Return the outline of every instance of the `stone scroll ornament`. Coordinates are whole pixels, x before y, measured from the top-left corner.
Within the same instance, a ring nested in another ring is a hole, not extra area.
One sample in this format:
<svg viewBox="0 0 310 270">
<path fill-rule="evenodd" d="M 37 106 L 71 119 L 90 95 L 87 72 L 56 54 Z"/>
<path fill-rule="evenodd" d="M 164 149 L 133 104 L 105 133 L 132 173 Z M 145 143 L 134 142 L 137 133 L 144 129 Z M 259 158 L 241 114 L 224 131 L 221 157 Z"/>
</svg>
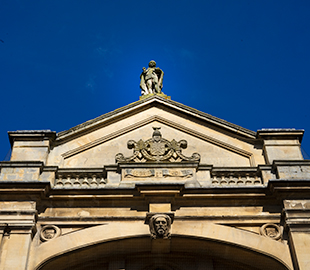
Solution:
<svg viewBox="0 0 310 270">
<path fill-rule="evenodd" d="M 118 153 L 115 158 L 117 163 L 122 162 L 162 162 L 166 161 L 173 162 L 181 162 L 185 161 L 200 162 L 200 154 L 194 152 L 191 157 L 186 157 L 181 153 L 182 149 L 187 149 L 187 140 L 181 140 L 178 142 L 175 140 L 169 141 L 163 138 L 160 131 L 159 132 L 160 127 L 153 127 L 154 131 L 152 136 L 153 137 L 145 141 L 141 139 L 137 142 L 133 140 L 129 140 L 127 144 L 128 148 L 134 151 L 133 155 L 129 157 L 124 157 L 123 153 Z"/>
<path fill-rule="evenodd" d="M 159 239 L 157 238 L 166 239 L 170 239 L 171 237 L 171 224 L 172 222 L 170 216 L 165 214 L 155 214 L 150 218 L 149 225 L 151 237 L 153 239 Z"/>
</svg>

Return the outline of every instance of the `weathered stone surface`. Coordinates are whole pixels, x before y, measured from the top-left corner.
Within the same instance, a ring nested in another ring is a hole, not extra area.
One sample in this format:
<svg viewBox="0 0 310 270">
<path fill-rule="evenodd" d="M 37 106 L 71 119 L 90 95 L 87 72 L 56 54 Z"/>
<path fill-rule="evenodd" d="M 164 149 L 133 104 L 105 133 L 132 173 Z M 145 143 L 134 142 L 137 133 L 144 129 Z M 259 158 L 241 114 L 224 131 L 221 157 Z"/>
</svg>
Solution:
<svg viewBox="0 0 310 270">
<path fill-rule="evenodd" d="M 274 167 L 276 167 L 278 178 L 283 179 L 310 179 L 310 161 L 306 160 L 301 160 L 297 161 L 291 160 L 293 161 L 274 161 Z"/>
<path fill-rule="evenodd" d="M 289 237 L 290 245 L 294 255 L 293 259 L 295 264 L 296 268 L 304 270 L 309 269 L 310 265 L 309 255 L 310 239 L 310 200 L 284 200 L 284 211 L 285 215 L 286 225 L 289 229 Z"/>
<path fill-rule="evenodd" d="M 50 131 L 26 131 L 10 132 L 13 153 L 10 161 L 0 162 L 0 270 L 22 269 L 31 270 L 102 269 L 107 270 L 128 269 L 175 270 L 229 269 L 234 270 L 255 269 L 286 270 L 309 269 L 310 227 L 310 204 L 309 199 L 310 177 L 310 163 L 300 156 L 300 144 L 303 134 L 301 130 L 263 130 L 256 133 L 168 99 L 160 94 L 152 93 L 139 101 L 58 134 Z M 133 149 L 127 149 L 127 143 L 130 139 Z M 152 137 L 150 132 L 156 127 Z"/>
<path fill-rule="evenodd" d="M 268 164 L 272 164 L 276 160 L 303 160 L 302 154 L 300 148 L 300 144 L 303 136 L 304 130 L 286 129 L 264 129 L 258 131 L 257 134 L 258 138 L 262 138 L 264 141 L 264 154 Z"/>
<path fill-rule="evenodd" d="M 50 149 L 50 145 L 56 137 L 56 133 L 49 130 L 29 130 L 25 131 L 14 131 L 8 132 L 10 140 L 12 147 L 11 161 L 41 161 L 45 163 L 47 159 Z"/>
</svg>

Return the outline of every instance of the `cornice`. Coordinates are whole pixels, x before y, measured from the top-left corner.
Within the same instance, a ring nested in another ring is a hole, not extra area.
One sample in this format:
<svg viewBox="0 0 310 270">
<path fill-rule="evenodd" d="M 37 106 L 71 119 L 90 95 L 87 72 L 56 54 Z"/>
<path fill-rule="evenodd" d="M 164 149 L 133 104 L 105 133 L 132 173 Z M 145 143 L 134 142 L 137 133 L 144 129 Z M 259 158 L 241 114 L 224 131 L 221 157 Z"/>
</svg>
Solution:
<svg viewBox="0 0 310 270">
<path fill-rule="evenodd" d="M 301 142 L 303 137 L 304 132 L 305 131 L 301 129 L 297 130 L 293 128 L 291 129 L 274 129 L 270 128 L 272 129 L 266 129 L 258 130 L 257 133 L 257 138 L 267 140 L 279 140 L 298 139 L 300 143 Z"/>
<path fill-rule="evenodd" d="M 16 131 L 8 131 L 9 139 L 12 147 L 15 140 L 20 140 L 24 141 L 29 140 L 33 141 L 44 140 L 49 140 L 50 142 L 54 141 L 56 137 L 56 133 L 55 131 L 47 130 L 20 130 Z"/>
<path fill-rule="evenodd" d="M 62 154 L 62 157 L 65 159 L 73 156 L 87 150 L 116 138 L 134 130 L 138 128 L 146 125 L 154 121 L 157 121 L 161 123 L 184 132 L 190 135 L 194 136 L 210 143 L 218 146 L 227 150 L 248 158 L 251 166 L 255 166 L 255 162 L 252 153 L 228 143 L 220 140 L 216 138 L 209 136 L 187 127 L 179 124 L 172 121 L 159 116 L 152 116 L 143 120 L 126 127 L 125 127 L 105 136 L 99 138 L 90 142 L 68 151 Z"/>
<path fill-rule="evenodd" d="M 156 106 L 156 104 L 168 107 L 208 122 L 211 124 L 239 135 L 239 136 L 243 136 L 249 139 L 256 139 L 256 132 L 247 129 L 211 115 L 200 111 L 172 100 L 166 99 L 157 95 L 154 95 L 147 98 L 138 101 L 117 109 L 111 112 L 105 114 L 76 126 L 68 130 L 57 133 L 57 141 L 65 140 L 72 136 L 76 136 L 77 134 L 85 132 L 89 129 L 91 130 L 102 124 L 115 118 L 121 117 L 129 114 L 135 111 L 142 110 L 150 107 L 151 106 Z"/>
</svg>

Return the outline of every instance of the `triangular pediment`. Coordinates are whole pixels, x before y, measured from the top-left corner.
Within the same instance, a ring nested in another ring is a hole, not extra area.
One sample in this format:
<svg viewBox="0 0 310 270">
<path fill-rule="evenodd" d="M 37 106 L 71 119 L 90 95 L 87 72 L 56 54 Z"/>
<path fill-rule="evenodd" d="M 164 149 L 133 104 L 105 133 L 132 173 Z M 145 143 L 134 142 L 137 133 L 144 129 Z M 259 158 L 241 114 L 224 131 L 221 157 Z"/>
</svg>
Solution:
<svg viewBox="0 0 310 270">
<path fill-rule="evenodd" d="M 72 128 L 68 130 L 57 133 L 57 141 L 61 142 L 64 140 L 69 140 L 74 137 L 78 134 L 90 132 L 94 129 L 100 128 L 100 126 L 103 126 L 110 122 L 114 122 L 121 118 L 126 117 L 129 115 L 136 114 L 145 110 L 151 107 L 157 107 L 171 112 L 172 113 L 182 114 L 186 117 L 190 117 L 194 119 L 203 121 L 214 127 L 212 128 L 217 128 L 225 130 L 229 132 L 236 133 L 240 136 L 247 138 L 254 139 L 256 136 L 256 132 L 250 130 L 213 116 L 177 102 L 169 99 L 166 99 L 157 95 L 152 96 L 138 101 L 117 109 L 111 112 L 102 115 L 94 119 L 87 121 Z"/>
<path fill-rule="evenodd" d="M 173 140 L 178 142 L 184 139 L 187 143 L 187 148 L 182 150 L 185 156 L 190 156 L 194 153 L 198 153 L 201 157 L 199 162 L 216 166 L 255 166 L 263 161 L 260 147 L 257 147 L 256 133 L 181 104 L 155 95 L 131 104 L 109 113 L 84 123 L 66 131 L 58 133 L 54 147 L 49 154 L 48 165 L 54 165 L 62 167 L 98 167 L 116 163 L 116 154 L 121 153 L 125 156 L 133 155 L 133 150 L 127 148 L 128 141 L 132 140 L 137 142 L 140 140 L 145 141 L 151 138 L 154 127 L 159 127 L 163 138 L 169 141 Z"/>
</svg>

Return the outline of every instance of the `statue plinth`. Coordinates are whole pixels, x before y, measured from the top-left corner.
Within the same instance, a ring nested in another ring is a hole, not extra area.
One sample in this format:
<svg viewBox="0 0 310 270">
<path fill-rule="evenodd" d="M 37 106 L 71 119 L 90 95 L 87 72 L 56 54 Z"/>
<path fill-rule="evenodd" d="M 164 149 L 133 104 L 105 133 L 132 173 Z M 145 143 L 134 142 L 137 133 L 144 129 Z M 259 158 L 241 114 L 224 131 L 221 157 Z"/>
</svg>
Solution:
<svg viewBox="0 0 310 270">
<path fill-rule="evenodd" d="M 165 94 L 162 92 L 160 93 L 152 93 L 140 96 L 139 99 L 141 100 L 149 97 L 152 96 L 156 95 L 162 97 L 166 99 L 171 100 L 171 96 L 169 96 Z"/>
</svg>

